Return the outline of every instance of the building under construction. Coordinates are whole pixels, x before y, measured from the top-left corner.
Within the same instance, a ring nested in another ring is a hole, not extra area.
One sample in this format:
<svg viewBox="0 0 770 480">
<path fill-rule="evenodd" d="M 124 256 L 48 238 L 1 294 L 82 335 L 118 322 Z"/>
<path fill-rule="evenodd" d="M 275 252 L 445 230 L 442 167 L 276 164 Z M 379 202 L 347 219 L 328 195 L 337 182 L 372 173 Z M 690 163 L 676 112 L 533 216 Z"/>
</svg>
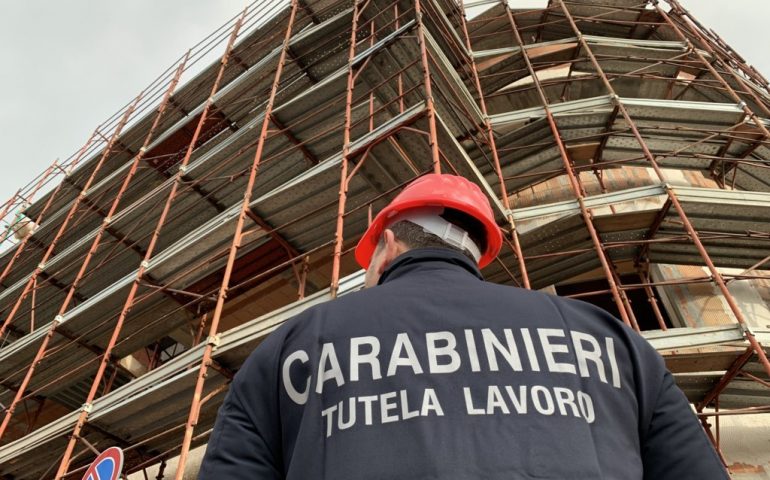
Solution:
<svg viewBox="0 0 770 480">
<path fill-rule="evenodd" d="M 364 279 L 351 251 L 371 218 L 411 180 L 430 171 L 460 174 L 476 182 L 489 197 L 505 238 L 503 252 L 483 273 L 488 280 L 573 297 L 601 306 L 646 337 L 663 355 L 735 478 L 769 478 L 770 462 L 770 366 L 766 354 L 770 336 L 770 89 L 764 77 L 674 0 L 468 0 L 257 0 L 178 60 L 119 112 L 99 126 L 76 154 L 52 166 L 0 207 L 5 223 L 0 268 L 0 477 L 10 479 L 80 478 L 99 450 L 115 445 L 125 449 L 127 474 L 145 478 L 192 478 L 232 376 L 253 348 L 282 322 L 306 308 L 359 289 Z"/>
</svg>

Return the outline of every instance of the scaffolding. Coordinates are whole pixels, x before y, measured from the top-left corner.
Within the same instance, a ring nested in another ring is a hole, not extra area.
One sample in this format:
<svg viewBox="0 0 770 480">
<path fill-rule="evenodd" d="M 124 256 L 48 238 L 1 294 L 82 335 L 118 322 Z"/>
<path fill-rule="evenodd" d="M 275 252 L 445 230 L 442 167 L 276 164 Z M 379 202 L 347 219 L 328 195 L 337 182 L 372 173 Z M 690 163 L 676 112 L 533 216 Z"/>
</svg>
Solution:
<svg viewBox="0 0 770 480">
<path fill-rule="evenodd" d="M 770 88 L 766 79 L 675 0 L 549 0 L 535 9 L 504 0 L 257 0 L 181 57 L 128 104 L 94 130 L 81 149 L 63 162 L 57 161 L 0 207 L 5 228 L 0 256 L 0 476 L 11 479 L 78 478 L 99 450 L 115 444 L 126 452 L 126 474 L 154 468 L 158 477 L 184 478 L 190 450 L 205 444 L 233 374 L 259 342 L 288 318 L 313 305 L 359 290 L 364 282 L 351 251 L 373 216 L 413 179 L 428 172 L 449 172 L 471 178 L 488 196 L 505 239 L 502 254 L 482 272 L 488 280 L 582 299 L 604 307 L 648 339 L 663 355 L 720 453 L 720 418 L 770 412 L 770 191 Z M 181 77 L 214 56 L 220 57 L 184 83 Z M 173 457 L 176 471 L 164 471 Z"/>
</svg>

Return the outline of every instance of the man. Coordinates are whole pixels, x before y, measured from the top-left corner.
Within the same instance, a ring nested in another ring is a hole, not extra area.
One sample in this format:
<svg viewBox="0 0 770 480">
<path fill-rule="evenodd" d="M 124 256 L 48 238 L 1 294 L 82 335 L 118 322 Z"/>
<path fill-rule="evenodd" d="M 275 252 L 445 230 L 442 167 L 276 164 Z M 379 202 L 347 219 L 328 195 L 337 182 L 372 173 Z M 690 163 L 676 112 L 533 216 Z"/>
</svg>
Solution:
<svg viewBox="0 0 770 480">
<path fill-rule="evenodd" d="M 212 434 L 199 477 L 205 479 L 385 479 L 446 480 L 542 478 L 591 479 L 726 479 L 727 473 L 660 357 L 641 337 L 602 310 L 586 303 L 484 282 L 479 271 L 496 257 L 503 241 L 488 201 L 476 185 L 460 177 L 430 174 L 411 182 L 375 219 L 357 246 L 356 259 L 366 270 L 366 289 L 309 309 L 276 330 L 254 352 L 235 377 Z"/>
</svg>

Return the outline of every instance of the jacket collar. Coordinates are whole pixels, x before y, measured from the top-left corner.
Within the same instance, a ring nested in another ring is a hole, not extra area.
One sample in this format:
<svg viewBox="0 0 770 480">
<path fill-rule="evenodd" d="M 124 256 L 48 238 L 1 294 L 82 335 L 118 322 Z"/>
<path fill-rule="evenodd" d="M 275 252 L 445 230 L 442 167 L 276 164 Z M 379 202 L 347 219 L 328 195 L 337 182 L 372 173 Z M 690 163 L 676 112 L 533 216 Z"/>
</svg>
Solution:
<svg viewBox="0 0 770 480">
<path fill-rule="evenodd" d="M 378 284 L 383 284 L 415 271 L 438 270 L 452 270 L 469 273 L 481 280 L 483 279 L 478 266 L 463 254 L 442 248 L 416 248 L 399 255 L 385 270 L 380 277 Z"/>
</svg>

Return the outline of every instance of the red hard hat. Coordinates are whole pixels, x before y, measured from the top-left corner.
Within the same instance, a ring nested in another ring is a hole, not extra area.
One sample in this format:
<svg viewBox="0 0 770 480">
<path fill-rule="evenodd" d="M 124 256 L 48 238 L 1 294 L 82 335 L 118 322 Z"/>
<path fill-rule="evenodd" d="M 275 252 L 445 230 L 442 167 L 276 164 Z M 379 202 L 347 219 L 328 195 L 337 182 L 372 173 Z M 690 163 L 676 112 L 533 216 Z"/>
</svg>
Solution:
<svg viewBox="0 0 770 480">
<path fill-rule="evenodd" d="M 383 231 L 394 217 L 410 209 L 436 206 L 458 210 L 480 221 L 485 229 L 486 248 L 479 260 L 479 267 L 483 268 L 497 256 L 502 246 L 502 235 L 495 221 L 492 209 L 488 200 L 479 187 L 464 177 L 445 174 L 427 174 L 410 183 L 396 198 L 377 215 L 357 245 L 355 252 L 356 260 L 362 268 L 367 269 Z"/>
</svg>

